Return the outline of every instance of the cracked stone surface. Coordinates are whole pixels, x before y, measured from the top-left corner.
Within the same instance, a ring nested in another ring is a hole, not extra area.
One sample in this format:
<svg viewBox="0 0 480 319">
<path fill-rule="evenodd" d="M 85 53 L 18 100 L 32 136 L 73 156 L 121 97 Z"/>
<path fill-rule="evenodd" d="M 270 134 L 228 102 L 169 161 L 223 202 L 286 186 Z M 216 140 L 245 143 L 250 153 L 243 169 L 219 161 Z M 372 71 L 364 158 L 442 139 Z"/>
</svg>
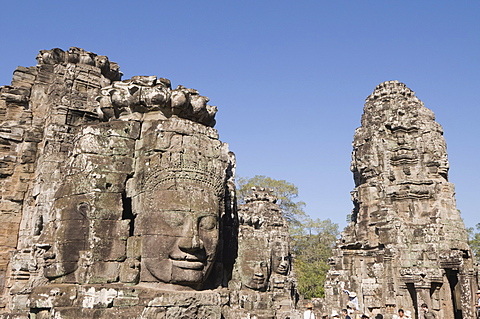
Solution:
<svg viewBox="0 0 480 319">
<path fill-rule="evenodd" d="M 122 81 L 119 66 L 107 58 L 72 46 L 68 51 L 57 49 L 39 51 L 37 66 L 15 70 L 11 85 L 0 87 L 0 183 L 1 191 L 0 258 L 1 318 L 245 318 L 258 311 L 243 304 L 235 296 L 254 293 L 248 300 L 261 308 L 260 318 L 283 318 L 289 313 L 297 317 L 291 293 L 296 288 L 291 269 L 288 230 L 276 203 L 262 200 L 265 208 L 252 210 L 264 223 L 262 228 L 268 239 L 261 252 L 270 266 L 264 287 L 245 292 L 234 284 L 232 274 L 254 260 L 236 259 L 258 244 L 247 240 L 241 244 L 234 185 L 235 158 L 214 128 L 216 107 L 207 104 L 209 99 L 181 85 L 172 90 L 170 80 L 153 76 L 138 76 Z M 265 191 L 256 191 L 251 196 L 266 195 Z"/>
<path fill-rule="evenodd" d="M 352 220 L 343 232 L 336 246 L 325 286 L 326 296 L 326 309 L 343 309 L 349 300 L 343 289 L 356 292 L 360 303 L 360 310 L 374 315 L 380 313 L 389 319 L 400 308 L 411 311 L 417 317 L 420 313 L 420 304 L 425 303 L 445 318 L 473 318 L 472 299 L 477 288 L 477 276 L 467 238 L 466 230 L 455 203 L 453 184 L 447 181 L 449 166 L 442 127 L 435 121 L 434 113 L 426 107 L 406 85 L 397 81 L 387 81 L 377 86 L 374 91 L 366 100 L 361 125 L 355 132 L 351 166 L 356 186 L 352 194 L 353 205 Z"/>
</svg>

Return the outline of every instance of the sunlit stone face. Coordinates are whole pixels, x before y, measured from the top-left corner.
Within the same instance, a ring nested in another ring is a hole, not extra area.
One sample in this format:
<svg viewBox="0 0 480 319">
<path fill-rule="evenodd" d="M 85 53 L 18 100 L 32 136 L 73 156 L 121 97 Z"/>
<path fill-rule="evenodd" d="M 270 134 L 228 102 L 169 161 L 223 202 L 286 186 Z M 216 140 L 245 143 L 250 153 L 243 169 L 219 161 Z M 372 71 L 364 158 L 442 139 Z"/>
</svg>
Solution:
<svg viewBox="0 0 480 319">
<path fill-rule="evenodd" d="M 197 287 L 203 283 L 208 275 L 215 260 L 219 237 L 219 201 L 216 195 L 198 190 L 153 190 L 143 194 L 142 209 L 138 216 L 138 232 L 142 237 L 142 264 L 155 279 L 162 282 Z"/>
<path fill-rule="evenodd" d="M 249 261 L 245 269 L 246 279 L 245 286 L 251 289 L 256 290 L 265 291 L 267 287 L 268 283 L 269 275 L 269 266 L 267 261 Z"/>
<path fill-rule="evenodd" d="M 272 271 L 273 271 L 281 275 L 287 275 L 290 268 L 290 256 L 289 256 L 287 247 L 286 247 L 280 243 L 277 243 L 279 244 L 273 246 L 272 251 Z"/>
<path fill-rule="evenodd" d="M 248 231 L 250 229 L 245 229 L 241 241 L 242 246 L 240 250 L 242 254 L 240 257 L 241 279 L 243 286 L 256 290 L 265 291 L 267 288 L 270 275 L 270 251 L 268 248 L 268 242 L 266 239 L 264 234 L 259 232 L 254 234 Z"/>
<path fill-rule="evenodd" d="M 51 247 L 43 247 L 47 250 L 44 255 L 45 265 L 43 271 L 45 277 L 51 280 L 71 274 L 78 268 L 78 264 L 80 252 L 85 250 L 87 246 L 88 234 L 88 224 L 87 215 L 90 209 L 90 203 L 83 201 L 85 197 L 81 195 L 61 198 L 55 201 L 54 206 L 57 216 L 57 220 L 54 225 L 50 225 L 49 229 L 45 229 L 42 233 L 40 242 L 50 243 Z M 74 281 L 73 277 L 66 281 Z"/>
</svg>

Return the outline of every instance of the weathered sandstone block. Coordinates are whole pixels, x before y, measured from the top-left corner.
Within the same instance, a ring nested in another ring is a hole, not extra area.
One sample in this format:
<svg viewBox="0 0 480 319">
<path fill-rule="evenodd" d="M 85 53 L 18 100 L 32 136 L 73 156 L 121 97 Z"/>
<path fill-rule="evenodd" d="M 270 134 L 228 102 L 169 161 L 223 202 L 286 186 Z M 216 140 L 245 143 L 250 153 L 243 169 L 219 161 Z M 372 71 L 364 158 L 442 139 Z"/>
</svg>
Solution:
<svg viewBox="0 0 480 319">
<path fill-rule="evenodd" d="M 455 204 L 453 184 L 448 182 L 448 161 L 442 127 L 435 120 L 433 112 L 425 107 L 410 89 L 398 81 L 390 81 L 379 84 L 366 101 L 362 118 L 362 125 L 355 133 L 351 166 L 356 186 L 352 193 L 353 205 L 352 220 L 344 231 L 336 247 L 325 287 L 327 307 L 335 309 L 343 309 L 349 300 L 343 289 L 357 293 L 361 311 L 373 314 L 381 313 L 389 319 L 400 308 L 412 311 L 417 318 L 420 313 L 420 304 L 425 303 L 432 309 L 439 312 L 442 318 L 473 318 L 472 298 L 476 285 L 472 253 L 468 245 L 465 227 Z"/>
<path fill-rule="evenodd" d="M 235 159 L 227 144 L 221 142 L 214 127 L 216 107 L 206 104 L 209 100 L 197 91 L 182 86 L 172 89 L 169 80 L 152 76 L 136 76 L 123 82 L 118 65 L 107 58 L 72 46 L 67 52 L 60 49 L 42 50 L 37 57 L 38 65 L 30 68 L 19 67 L 14 73 L 12 85 L 0 87 L 0 212 L 3 222 L 0 226 L 0 286 L 2 293 L 0 318 L 181 318 L 232 318 L 232 308 L 239 308 L 237 319 L 248 314 L 231 298 L 240 292 L 228 289 L 237 255 L 247 255 L 247 249 L 258 244 L 245 239 L 244 246 L 238 247 L 238 222 L 234 183 Z M 291 292 L 295 286 L 292 274 L 287 227 L 277 206 L 269 201 L 264 209 L 254 209 L 254 214 L 264 222 L 262 229 L 268 230 L 267 240 L 259 251 L 268 268 L 260 286 L 251 284 L 254 294 L 246 298 L 270 318 L 284 318 L 286 313 L 294 313 Z M 246 276 L 255 277 L 252 271 Z"/>
</svg>

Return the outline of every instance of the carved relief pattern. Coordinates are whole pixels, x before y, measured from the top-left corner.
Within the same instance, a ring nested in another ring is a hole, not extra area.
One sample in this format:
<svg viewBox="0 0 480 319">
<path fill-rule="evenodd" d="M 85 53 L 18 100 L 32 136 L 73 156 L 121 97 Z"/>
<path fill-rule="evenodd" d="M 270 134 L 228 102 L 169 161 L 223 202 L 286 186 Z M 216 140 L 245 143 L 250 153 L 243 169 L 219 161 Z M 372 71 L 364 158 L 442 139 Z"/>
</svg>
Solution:
<svg viewBox="0 0 480 319">
<path fill-rule="evenodd" d="M 377 86 L 374 91 L 366 100 L 361 127 L 355 131 L 351 167 L 356 187 L 352 194 L 353 205 L 352 220 L 344 231 L 335 251 L 326 285 L 326 294 L 330 307 L 337 308 L 342 304 L 342 288 L 358 293 L 363 312 L 383 313 L 394 306 L 418 311 L 421 303 L 425 302 L 442 313 L 443 318 L 454 318 L 453 301 L 450 293 L 453 275 L 468 289 L 474 289 L 470 280 L 452 271 L 461 264 L 463 269 L 472 269 L 473 265 L 465 228 L 455 205 L 454 188 L 448 181 L 448 164 L 445 141 L 442 128 L 435 120 L 433 112 L 425 107 L 410 89 L 398 81 L 387 81 Z M 450 254 L 445 252 L 462 252 L 461 263 Z M 447 301 L 448 307 L 439 310 L 440 298 Z M 462 297 L 466 310 L 470 291 Z M 422 289 L 439 292 L 428 297 Z"/>
<path fill-rule="evenodd" d="M 239 206 L 239 252 L 234 268 L 233 279 L 230 285 L 235 287 L 233 300 L 239 300 L 233 307 L 237 316 L 244 316 L 249 315 L 264 316 L 273 315 L 269 307 L 278 308 L 287 303 L 289 309 L 285 309 L 283 314 L 279 311 L 277 315 L 291 316 L 295 304 L 296 288 L 296 282 L 292 268 L 292 260 L 287 222 L 282 215 L 280 207 L 276 204 L 277 198 L 272 194 L 272 190 L 259 187 L 253 187 L 251 193 L 245 197 L 245 204 Z"/>
<path fill-rule="evenodd" d="M 180 86 L 172 91 L 168 79 L 141 76 L 122 82 L 118 65 L 103 56 L 74 47 L 67 51 L 59 49 L 39 51 L 37 67 L 16 69 L 11 86 L 0 87 L 0 137 L 2 141 L 0 181 L 2 188 L 0 213 L 6 229 L 13 230 L 0 250 L 0 286 L 4 292 L 1 307 L 6 313 L 24 316 L 103 317 L 137 317 L 144 313 L 148 317 L 167 312 L 180 316 L 191 315 L 197 318 L 220 318 L 223 307 L 229 303 L 222 290 L 210 290 L 226 286 L 230 279 L 237 247 L 237 225 L 234 182 L 235 159 L 225 143 L 220 142 L 214 126 L 216 107 L 207 105 L 208 98 L 199 95 L 198 91 Z M 162 294 L 161 285 L 170 285 L 177 290 L 207 290 L 201 295 L 185 292 Z M 190 308 L 173 307 L 169 297 L 177 304 L 189 304 Z M 139 299 L 151 301 L 147 307 Z M 158 268 L 164 259 L 170 262 Z"/>
</svg>

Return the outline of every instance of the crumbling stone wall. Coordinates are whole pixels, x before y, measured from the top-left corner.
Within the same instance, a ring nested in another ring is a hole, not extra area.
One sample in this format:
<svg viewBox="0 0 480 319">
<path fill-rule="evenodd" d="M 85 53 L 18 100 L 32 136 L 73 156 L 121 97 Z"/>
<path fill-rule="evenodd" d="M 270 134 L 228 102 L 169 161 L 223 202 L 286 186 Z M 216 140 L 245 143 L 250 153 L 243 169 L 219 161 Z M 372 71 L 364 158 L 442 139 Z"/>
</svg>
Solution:
<svg viewBox="0 0 480 319">
<path fill-rule="evenodd" d="M 216 107 L 207 104 L 209 100 L 197 91 L 180 86 L 172 90 L 170 80 L 153 76 L 138 76 L 122 81 L 118 65 L 107 58 L 78 48 L 67 50 L 56 49 L 39 51 L 37 67 L 16 69 L 11 86 L 0 88 L 0 150 L 1 216 L 5 222 L 0 227 L 0 287 L 2 291 L 2 318 L 142 318 L 244 318 L 249 312 L 231 312 L 239 305 L 235 285 L 230 283 L 234 269 L 241 269 L 235 257 L 244 255 L 250 245 L 238 245 L 238 222 L 234 184 L 235 158 L 214 128 Z M 273 213 L 280 221 L 275 224 L 267 223 L 263 228 L 270 240 L 264 251 L 269 261 L 278 254 L 277 279 L 262 292 L 261 300 L 267 304 L 263 318 L 284 318 L 286 313 L 294 314 L 291 291 L 295 289 L 290 267 L 287 227 L 277 206 L 271 202 L 269 207 L 255 213 L 263 220 Z"/>
<path fill-rule="evenodd" d="M 390 81 L 379 84 L 366 101 L 362 118 L 362 125 L 355 133 L 351 166 L 356 186 L 352 194 L 354 206 L 352 220 L 343 232 L 334 252 L 325 286 L 327 307 L 338 310 L 344 308 L 349 298 L 342 290 L 355 291 L 360 301 L 360 311 L 375 314 L 380 313 L 389 318 L 400 308 L 411 311 L 418 319 L 421 304 L 425 303 L 443 318 L 473 318 L 473 299 L 476 283 L 472 252 L 468 245 L 467 236 L 463 222 L 455 205 L 453 184 L 448 182 L 448 162 L 445 142 L 442 128 L 435 120 L 433 112 L 425 107 L 410 89 L 398 81 Z"/>
<path fill-rule="evenodd" d="M 73 145 L 73 141 L 80 126 L 98 119 L 95 98 L 99 94 L 101 86 L 121 78 L 117 64 L 109 62 L 107 58 L 76 48 L 71 48 L 68 52 L 58 49 L 40 52 L 37 58 L 39 64 L 35 67 L 18 67 L 14 73 L 11 85 L 1 87 L 0 92 L 1 128 L 2 132 L 1 143 L 2 172 L 0 178 L 2 192 L 0 200 L 2 219 L 6 221 L 1 226 L 2 241 L 0 249 L 0 288 L 24 289 L 13 285 L 18 281 L 28 281 L 33 266 L 18 255 L 32 256 L 37 252 L 34 238 L 40 235 L 43 225 L 51 220 L 51 209 L 54 193 L 63 177 L 63 165 L 67 160 Z M 11 255 L 14 251 L 16 255 L 10 264 Z"/>
</svg>

